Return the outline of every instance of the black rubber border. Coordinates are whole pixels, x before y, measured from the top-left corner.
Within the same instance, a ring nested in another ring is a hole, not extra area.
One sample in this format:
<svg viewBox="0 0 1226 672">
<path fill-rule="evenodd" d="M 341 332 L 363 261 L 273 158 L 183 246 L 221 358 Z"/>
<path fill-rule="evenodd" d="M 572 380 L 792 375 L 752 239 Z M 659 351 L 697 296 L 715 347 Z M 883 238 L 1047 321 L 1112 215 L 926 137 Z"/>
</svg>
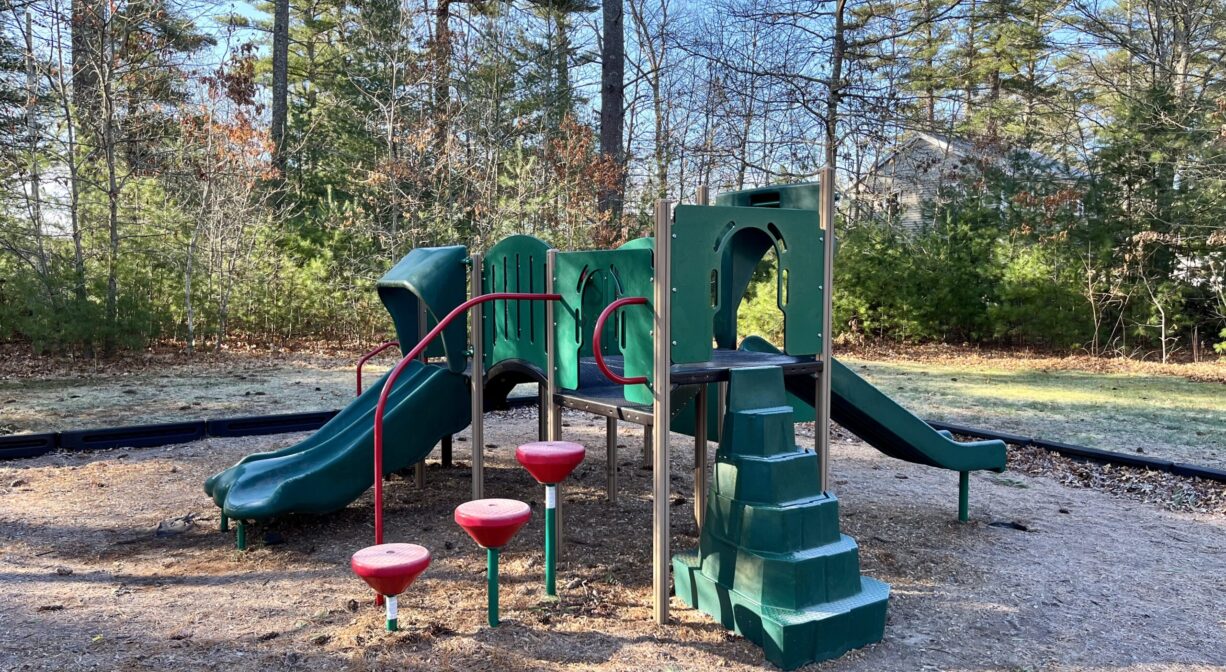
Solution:
<svg viewBox="0 0 1226 672">
<path fill-rule="evenodd" d="M 943 429 L 959 435 L 987 439 L 998 439 L 1014 445 L 1033 446 L 1071 458 L 1096 462 L 1164 472 L 1184 477 L 1199 478 L 1226 483 L 1226 470 L 1175 462 L 1159 458 L 1109 451 L 1055 441 L 998 432 L 936 421 L 929 421 L 928 424 L 935 429 Z"/>
<path fill-rule="evenodd" d="M 326 411 L 260 416 L 249 416 L 210 420 L 206 421 L 206 434 L 212 437 L 233 437 L 252 436 L 317 430 L 334 417 L 339 411 Z"/>
<path fill-rule="evenodd" d="M 0 461 L 38 457 L 58 450 L 85 451 L 127 447 L 154 447 L 190 442 L 209 436 L 230 438 L 317 430 L 332 419 L 339 410 L 241 417 L 164 424 L 142 425 L 49 433 L 0 436 Z M 1199 478 L 1226 483 L 1226 470 L 1175 462 L 1146 456 L 1121 453 L 937 421 L 928 421 L 931 427 L 960 435 L 983 439 L 998 439 L 1010 444 L 1037 447 L 1072 458 L 1170 473 L 1184 477 Z M 539 402 L 535 397 L 519 397 L 508 401 L 505 406 L 511 408 L 534 406 Z"/>
<path fill-rule="evenodd" d="M 188 422 L 129 426 L 49 433 L 0 436 L 0 461 L 38 457 L 59 450 L 80 452 L 118 448 L 156 447 L 190 442 L 207 437 L 241 437 L 318 430 L 340 411 L 332 410 L 298 413 L 192 421 Z"/>
<path fill-rule="evenodd" d="M 124 447 L 152 447 L 194 441 L 205 437 L 206 425 L 205 420 L 176 423 L 126 426 L 109 428 L 69 431 L 59 433 L 59 447 L 64 450 L 75 451 L 97 450 Z"/>
<path fill-rule="evenodd" d="M 6 436 L 0 436 L 0 460 L 29 458 L 37 457 L 56 450 L 60 436 L 55 433 L 43 433 Z"/>
</svg>

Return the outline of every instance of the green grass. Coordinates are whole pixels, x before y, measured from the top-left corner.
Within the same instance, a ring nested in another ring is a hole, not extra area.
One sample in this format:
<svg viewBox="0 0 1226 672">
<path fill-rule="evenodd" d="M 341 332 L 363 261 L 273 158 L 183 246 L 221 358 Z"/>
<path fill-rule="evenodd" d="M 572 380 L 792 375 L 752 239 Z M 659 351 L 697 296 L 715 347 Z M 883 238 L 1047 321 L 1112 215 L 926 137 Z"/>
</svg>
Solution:
<svg viewBox="0 0 1226 672">
<path fill-rule="evenodd" d="M 921 417 L 1116 451 L 1136 452 L 1138 448 L 1151 456 L 1226 468 L 1226 384 L 1191 381 L 1174 376 L 1069 371 L 910 362 L 885 362 L 840 358 L 847 365 Z"/>
</svg>

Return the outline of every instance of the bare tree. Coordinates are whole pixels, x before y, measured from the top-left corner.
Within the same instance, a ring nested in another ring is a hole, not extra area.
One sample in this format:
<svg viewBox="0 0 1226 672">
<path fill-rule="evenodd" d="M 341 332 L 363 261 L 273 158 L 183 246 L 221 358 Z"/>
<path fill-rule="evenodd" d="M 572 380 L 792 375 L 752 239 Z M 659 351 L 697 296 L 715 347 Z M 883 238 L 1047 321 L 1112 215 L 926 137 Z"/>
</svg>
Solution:
<svg viewBox="0 0 1226 672">
<path fill-rule="evenodd" d="M 609 224 L 615 226 L 621 218 L 624 196 L 625 165 L 624 140 L 624 99 L 625 48 L 623 0 L 602 0 L 602 9 L 600 129 L 600 152 L 619 172 L 617 184 L 602 190 L 599 199 L 599 210 L 609 215 Z"/>
</svg>

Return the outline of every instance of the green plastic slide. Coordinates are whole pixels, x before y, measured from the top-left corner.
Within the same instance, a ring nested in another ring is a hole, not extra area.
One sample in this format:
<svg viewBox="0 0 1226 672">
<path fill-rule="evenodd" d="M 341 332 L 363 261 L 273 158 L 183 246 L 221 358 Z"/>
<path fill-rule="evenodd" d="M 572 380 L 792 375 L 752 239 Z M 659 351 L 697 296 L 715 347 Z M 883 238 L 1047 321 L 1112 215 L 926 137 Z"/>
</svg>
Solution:
<svg viewBox="0 0 1226 672">
<path fill-rule="evenodd" d="M 205 490 L 228 517 L 237 520 L 265 519 L 290 513 L 328 513 L 345 507 L 373 485 L 373 428 L 375 409 L 387 376 L 383 376 L 310 438 L 279 451 L 253 454 L 205 481 Z M 389 396 L 384 417 L 384 470 L 386 475 L 424 459 L 443 437 L 461 431 L 471 422 L 467 377 L 437 366 L 412 362 L 402 373 Z"/>
<path fill-rule="evenodd" d="M 1003 472 L 1006 462 L 1006 445 L 1000 440 L 957 442 L 947 433 L 937 431 L 835 359 L 832 363 L 831 417 L 836 422 L 885 454 L 905 461 L 957 471 L 991 470 Z M 811 420 L 816 389 L 810 377 L 788 379 L 787 386 L 790 401 L 799 415 L 803 413 Z M 773 345 L 759 337 L 751 336 L 742 341 L 741 349 L 759 352 L 780 352 Z"/>
</svg>

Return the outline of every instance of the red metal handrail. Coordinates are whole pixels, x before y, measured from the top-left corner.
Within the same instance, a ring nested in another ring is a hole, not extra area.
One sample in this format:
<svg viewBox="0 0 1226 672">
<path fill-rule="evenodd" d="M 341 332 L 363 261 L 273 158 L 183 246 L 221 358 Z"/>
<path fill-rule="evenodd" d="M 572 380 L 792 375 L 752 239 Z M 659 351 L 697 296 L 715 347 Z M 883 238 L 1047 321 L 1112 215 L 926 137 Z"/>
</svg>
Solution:
<svg viewBox="0 0 1226 672">
<path fill-rule="evenodd" d="M 459 305 L 438 322 L 390 372 L 383 387 L 375 410 L 374 427 L 374 460 L 375 544 L 383 543 L 382 505 L 383 421 L 386 404 L 395 383 L 402 371 L 425 350 L 428 345 L 453 321 L 474 306 L 490 301 L 499 300 L 561 300 L 562 295 L 554 293 L 528 293 L 502 292 L 481 295 L 470 299 Z M 475 386 L 483 383 L 475 379 L 482 363 L 476 362 L 473 369 Z"/>
<path fill-rule="evenodd" d="M 649 382 L 646 376 L 628 378 L 615 373 L 606 364 L 602 351 L 602 333 L 605 322 L 619 307 L 630 305 L 644 305 L 649 303 L 645 297 L 626 297 L 614 301 L 607 306 L 598 317 L 594 327 L 593 340 L 593 351 L 597 367 L 605 376 L 614 382 L 623 385 L 645 384 Z"/>
<path fill-rule="evenodd" d="M 389 341 L 383 343 L 374 349 L 368 352 L 358 360 L 356 368 L 356 395 L 360 396 L 363 390 L 362 379 L 363 366 L 367 361 L 391 347 L 399 347 L 399 341 Z"/>
</svg>

